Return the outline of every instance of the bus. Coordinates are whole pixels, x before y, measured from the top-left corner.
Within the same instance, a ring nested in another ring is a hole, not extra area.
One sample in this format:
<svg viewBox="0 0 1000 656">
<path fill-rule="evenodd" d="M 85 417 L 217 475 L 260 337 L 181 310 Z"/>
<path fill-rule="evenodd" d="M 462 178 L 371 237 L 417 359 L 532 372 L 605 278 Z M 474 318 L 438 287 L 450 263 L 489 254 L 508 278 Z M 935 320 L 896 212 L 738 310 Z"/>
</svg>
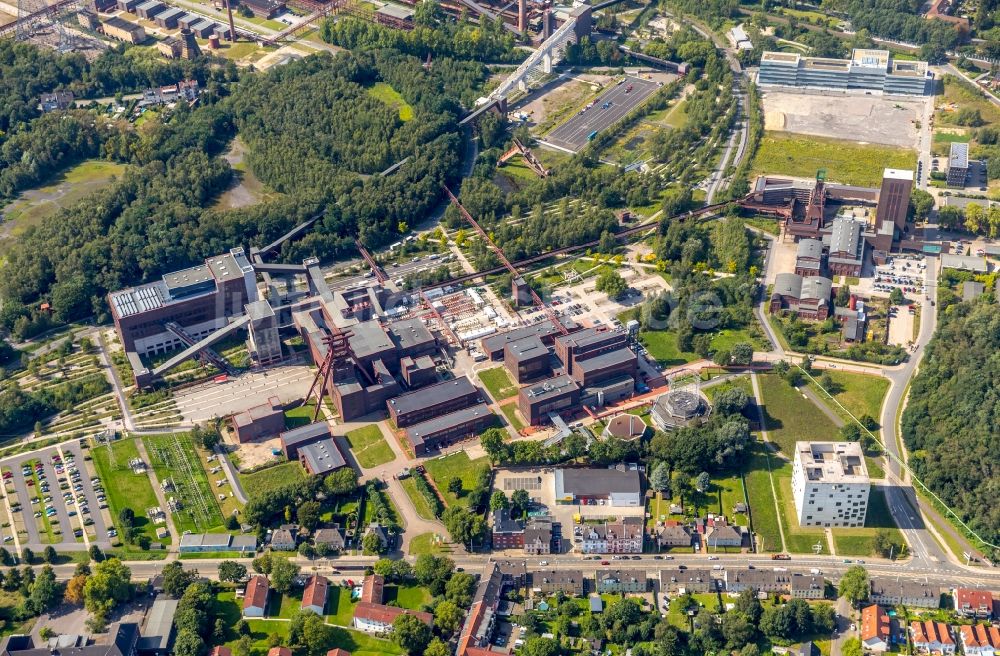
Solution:
<svg viewBox="0 0 1000 656">
<path fill-rule="evenodd" d="M 593 141 L 596 137 L 599 131 L 595 130 L 590 133 L 587 137 L 588 141 Z"/>
</svg>

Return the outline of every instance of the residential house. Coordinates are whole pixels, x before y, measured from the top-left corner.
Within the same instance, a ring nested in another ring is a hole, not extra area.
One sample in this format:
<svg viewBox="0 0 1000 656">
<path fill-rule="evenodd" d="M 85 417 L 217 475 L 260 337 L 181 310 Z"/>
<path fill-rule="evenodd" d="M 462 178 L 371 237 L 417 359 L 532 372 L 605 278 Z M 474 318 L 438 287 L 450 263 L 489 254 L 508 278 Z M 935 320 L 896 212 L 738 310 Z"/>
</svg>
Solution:
<svg viewBox="0 0 1000 656">
<path fill-rule="evenodd" d="M 825 581 L 822 576 L 813 576 L 796 574 L 791 577 L 790 594 L 791 598 L 808 599 L 816 600 L 824 598 L 825 586 Z"/>
<path fill-rule="evenodd" d="M 494 633 L 500 612 L 501 596 L 506 579 L 500 567 L 494 565 L 491 572 L 480 581 L 467 616 L 460 632 L 458 646 L 456 652 L 457 656 L 475 656 L 481 652 L 489 653 L 489 646 Z"/>
<path fill-rule="evenodd" d="M 994 612 L 994 600 L 990 591 L 971 588 L 959 588 L 954 591 L 955 611 L 964 617 L 989 620 L 993 618 Z"/>
<path fill-rule="evenodd" d="M 360 602 L 356 605 L 353 617 L 353 627 L 369 634 L 383 635 L 391 632 L 394 620 L 401 615 L 406 614 L 416 617 L 429 626 L 433 625 L 433 616 L 429 613 L 367 602 Z"/>
<path fill-rule="evenodd" d="M 891 635 L 890 621 L 888 615 L 883 608 L 873 603 L 862 610 L 861 632 L 860 637 L 863 649 L 867 652 L 879 654 L 889 651 Z"/>
<path fill-rule="evenodd" d="M 351 652 L 340 648 L 335 648 L 328 651 L 326 656 L 351 656 Z"/>
<path fill-rule="evenodd" d="M 270 544 L 272 550 L 285 551 L 295 551 L 297 547 L 297 527 L 290 525 L 285 525 L 275 530 L 272 533 Z"/>
<path fill-rule="evenodd" d="M 225 646 L 216 646 L 209 652 L 209 656 L 232 656 L 232 652 L 230 648 Z"/>
<path fill-rule="evenodd" d="M 641 593 L 646 592 L 648 587 L 646 571 L 641 570 L 596 570 L 596 590 L 599 594 L 610 593 Z"/>
<path fill-rule="evenodd" d="M 434 617 L 430 614 L 425 612 L 412 611 L 382 604 L 384 592 L 384 577 L 376 574 L 372 574 L 364 579 L 359 603 L 355 607 L 353 618 L 353 626 L 357 629 L 372 634 L 388 634 L 391 630 L 393 621 L 401 614 L 411 614 L 431 626 Z"/>
<path fill-rule="evenodd" d="M 282 646 L 273 647 L 268 651 L 267 656 L 292 656 L 292 652 L 290 648 Z"/>
<path fill-rule="evenodd" d="M 514 560 L 496 561 L 496 566 L 500 571 L 503 578 L 503 585 L 518 588 L 525 586 L 527 582 L 527 573 L 525 561 L 521 560 L 513 561 Z"/>
<path fill-rule="evenodd" d="M 40 97 L 40 107 L 42 111 L 46 113 L 51 111 L 68 109 L 73 106 L 74 98 L 73 93 L 68 91 L 57 91 L 50 93 L 43 93 Z"/>
<path fill-rule="evenodd" d="M 46 640 L 39 640 L 29 635 L 18 634 L 8 635 L 0 639 L 0 653 L 4 656 L 57 656 L 62 655 L 83 656 L 137 656 L 141 633 L 139 625 L 131 622 L 113 623 L 109 628 L 107 637 L 98 644 L 88 644 L 86 636 L 72 635 L 61 635 L 53 646 Z"/>
<path fill-rule="evenodd" d="M 551 516 L 530 518 L 524 530 L 523 536 L 525 553 L 531 555 L 547 555 L 560 550 L 558 540 L 554 538 L 553 521 Z"/>
<path fill-rule="evenodd" d="M 910 624 L 911 638 L 911 644 L 917 653 L 947 656 L 956 652 L 956 644 L 946 623 L 929 620 L 924 622 L 914 621 Z"/>
<path fill-rule="evenodd" d="M 719 588 L 717 580 L 712 577 L 712 570 L 689 569 L 661 569 L 660 574 L 660 586 L 661 592 L 670 594 L 701 593 L 716 592 Z"/>
<path fill-rule="evenodd" d="M 743 534 L 739 527 L 727 524 L 724 520 L 716 519 L 710 522 L 706 532 L 705 543 L 709 549 L 716 549 L 722 547 L 729 547 L 740 548 L 743 543 Z"/>
<path fill-rule="evenodd" d="M 584 592 L 584 581 L 583 574 L 578 571 L 546 570 L 535 570 L 531 576 L 533 590 L 543 594 L 553 594 L 557 592 L 562 592 L 569 596 L 581 596 Z"/>
<path fill-rule="evenodd" d="M 965 656 L 997 656 L 1000 652 L 1000 630 L 995 626 L 983 624 L 959 627 L 959 635 Z"/>
<path fill-rule="evenodd" d="M 493 514 L 492 543 L 494 550 L 519 549 L 524 547 L 524 536 L 525 526 L 523 520 L 511 518 L 509 508 L 500 508 Z"/>
<path fill-rule="evenodd" d="M 314 546 L 318 548 L 322 545 L 329 551 L 342 552 L 346 547 L 343 535 L 337 525 L 332 526 L 334 527 L 317 529 L 314 533 L 313 540 Z"/>
<path fill-rule="evenodd" d="M 301 606 L 301 610 L 309 610 L 320 616 L 324 615 L 328 592 L 329 582 L 325 577 L 318 575 L 312 575 L 307 581 L 303 595 Z"/>
<path fill-rule="evenodd" d="M 586 553 L 607 554 L 642 554 L 644 527 L 642 517 L 626 517 L 611 523 L 606 523 L 602 525 L 587 525 L 583 527 L 582 538 L 582 551 Z"/>
<path fill-rule="evenodd" d="M 758 592 L 786 594 L 790 593 L 792 575 L 787 572 L 781 572 L 764 569 L 730 569 L 725 572 L 727 590 L 736 594 L 748 589 Z"/>
<path fill-rule="evenodd" d="M 657 544 L 661 547 L 690 547 L 692 544 L 692 536 L 690 530 L 685 526 L 676 521 L 668 521 L 656 531 L 656 536 Z"/>
<path fill-rule="evenodd" d="M 940 588 L 918 581 L 901 579 L 897 580 L 878 577 L 871 580 L 871 593 L 869 599 L 874 603 L 885 606 L 905 606 L 913 608 L 938 608 L 940 604 Z"/>
<path fill-rule="evenodd" d="M 252 577 L 249 581 L 246 586 L 243 604 L 243 614 L 247 617 L 263 617 L 266 611 L 267 604 L 269 593 L 269 582 L 266 576 L 260 575 Z"/>
</svg>

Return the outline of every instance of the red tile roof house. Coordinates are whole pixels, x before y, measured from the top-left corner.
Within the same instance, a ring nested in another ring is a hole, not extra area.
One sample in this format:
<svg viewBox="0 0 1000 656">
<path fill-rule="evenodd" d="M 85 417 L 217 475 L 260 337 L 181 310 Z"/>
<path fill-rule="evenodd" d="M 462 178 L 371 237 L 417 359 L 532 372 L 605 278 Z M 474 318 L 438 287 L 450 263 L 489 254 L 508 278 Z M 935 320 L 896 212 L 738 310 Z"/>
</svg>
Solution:
<svg viewBox="0 0 1000 656">
<path fill-rule="evenodd" d="M 354 615 L 354 628 L 372 634 L 386 634 L 391 631 L 393 622 L 397 617 L 403 614 L 413 615 L 429 626 L 433 625 L 433 617 L 430 613 L 415 611 L 389 606 L 367 602 L 359 602 L 355 608 Z"/>
<path fill-rule="evenodd" d="M 232 652 L 230 648 L 223 646 L 215 646 L 210 652 L 209 656 L 232 656 Z"/>
<path fill-rule="evenodd" d="M 266 611 L 269 593 L 269 583 L 267 578 L 262 575 L 258 575 L 251 578 L 247 585 L 243 605 L 243 614 L 247 617 L 263 617 Z"/>
<path fill-rule="evenodd" d="M 911 642 L 917 653 L 947 656 L 955 653 L 956 645 L 947 625 L 941 622 L 931 621 L 920 622 L 914 621 L 910 626 L 912 638 Z"/>
<path fill-rule="evenodd" d="M 274 647 L 269 650 L 267 656 L 292 656 L 292 652 L 290 648 L 284 647 L 278 646 L 280 647 Z"/>
<path fill-rule="evenodd" d="M 994 611 L 994 601 L 991 592 L 984 590 L 969 588 L 958 588 L 955 593 L 955 611 L 966 617 L 982 619 L 991 619 Z"/>
<path fill-rule="evenodd" d="M 889 650 L 891 633 L 890 622 L 887 613 L 876 603 L 863 609 L 861 627 L 861 641 L 866 652 L 883 653 Z"/>
<path fill-rule="evenodd" d="M 362 591 L 359 603 L 355 607 L 353 618 L 353 626 L 359 630 L 372 634 L 388 634 L 391 630 L 393 621 L 401 614 L 410 614 L 425 622 L 428 626 L 432 626 L 433 616 L 429 613 L 409 610 L 383 605 L 384 577 L 373 573 L 365 579 L 362 585 Z"/>
<path fill-rule="evenodd" d="M 340 648 L 336 648 L 328 651 L 326 656 L 351 656 L 352 653 Z"/>
<path fill-rule="evenodd" d="M 960 627 L 960 637 L 963 647 L 963 651 L 966 656 L 994 656 L 1000 652 L 1000 629 L 994 626 L 981 624 L 977 625 Z"/>
<path fill-rule="evenodd" d="M 304 592 L 301 606 L 301 610 L 309 610 L 318 615 L 323 615 L 327 599 L 329 582 L 324 576 L 314 575 L 308 579 Z"/>
</svg>

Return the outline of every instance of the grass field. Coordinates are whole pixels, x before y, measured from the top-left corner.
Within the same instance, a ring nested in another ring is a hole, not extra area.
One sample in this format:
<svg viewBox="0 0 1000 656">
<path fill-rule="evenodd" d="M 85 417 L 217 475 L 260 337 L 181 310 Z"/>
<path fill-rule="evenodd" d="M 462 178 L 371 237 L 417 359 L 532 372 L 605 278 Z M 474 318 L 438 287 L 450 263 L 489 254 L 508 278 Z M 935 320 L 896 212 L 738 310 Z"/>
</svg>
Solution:
<svg viewBox="0 0 1000 656">
<path fill-rule="evenodd" d="M 832 390 L 827 390 L 846 410 L 856 417 L 866 414 L 879 419 L 882 403 L 889 387 L 889 381 L 883 377 L 851 372 L 824 370 L 824 374 L 829 375 L 835 386 Z M 837 409 L 835 404 L 831 404 Z"/>
<path fill-rule="evenodd" d="M 391 448 L 385 440 L 379 427 L 375 423 L 347 432 L 346 438 L 357 461 L 363 468 L 368 469 L 382 465 L 394 460 L 395 455 Z"/>
<path fill-rule="evenodd" d="M 751 177 L 760 174 L 781 174 L 814 179 L 818 170 L 823 169 L 827 170 L 827 180 L 853 185 L 877 187 L 881 180 L 884 168 L 915 169 L 915 152 L 908 149 L 876 145 L 864 145 L 849 141 L 768 131 L 761 140 L 751 171 Z"/>
<path fill-rule="evenodd" d="M 351 592 L 349 588 L 340 586 L 330 586 L 326 608 L 326 621 L 329 623 L 344 626 L 351 626 L 352 623 L 354 610 L 356 605 L 351 599 Z"/>
<path fill-rule="evenodd" d="M 752 385 L 748 375 L 741 375 L 710 387 L 703 387 L 702 390 L 709 399 L 712 400 L 721 393 L 730 389 L 739 388 L 743 390 L 749 397 L 753 397 Z"/>
<path fill-rule="evenodd" d="M 421 610 L 423 606 L 431 601 L 431 595 L 426 589 L 418 586 L 406 586 L 390 585 L 385 587 L 384 592 L 384 603 L 411 610 Z"/>
<path fill-rule="evenodd" d="M 97 474 L 104 485 L 112 517 L 117 519 L 122 509 L 128 507 L 135 512 L 135 526 L 152 541 L 157 542 L 154 525 L 145 516 L 145 509 L 159 505 L 147 474 L 134 474 L 128 465 L 128 461 L 139 457 L 135 442 L 131 439 L 124 439 L 112 443 L 110 454 L 107 446 L 96 446 L 91 449 L 91 455 Z"/>
<path fill-rule="evenodd" d="M 181 500 L 184 507 L 173 515 L 176 530 L 182 534 L 186 531 L 196 532 L 223 531 L 223 518 L 216 496 L 215 488 L 210 484 L 192 439 L 188 434 L 144 436 L 143 440 L 159 482 L 171 478 L 176 486 L 175 496 Z M 228 484 L 222 493 L 229 494 Z"/>
<path fill-rule="evenodd" d="M 424 533 L 413 537 L 410 542 L 408 550 L 409 555 L 414 555 L 431 554 L 433 555 L 450 552 L 450 549 L 446 547 L 443 543 L 440 544 L 436 542 L 435 533 Z"/>
<path fill-rule="evenodd" d="M 777 515 L 768 467 L 768 457 L 763 443 L 757 442 L 754 446 L 754 451 L 749 459 L 746 473 L 747 491 L 750 501 L 754 529 L 760 537 L 763 550 L 776 552 L 782 549 Z"/>
<path fill-rule="evenodd" d="M 762 395 L 761 404 L 770 440 L 776 443 L 784 454 L 790 457 L 794 454 L 795 441 L 831 441 L 836 439 L 838 429 L 827 415 L 811 401 L 803 397 L 801 393 L 792 387 L 783 379 L 775 375 L 764 375 L 759 377 L 759 381 Z"/>
<path fill-rule="evenodd" d="M 113 176 L 121 175 L 127 167 L 123 165 L 102 160 L 85 160 L 67 170 L 44 186 L 22 192 L 18 198 L 0 210 L 5 219 L 0 235 L 4 237 L 17 236 L 29 227 L 38 224 L 47 217 L 107 185 Z"/>
<path fill-rule="evenodd" d="M 504 405 L 500 406 L 502 412 L 508 421 L 515 430 L 518 431 L 522 430 L 525 426 L 524 421 L 521 420 L 517 411 L 517 405 L 515 401 Z"/>
<path fill-rule="evenodd" d="M 393 642 L 372 637 L 364 633 L 335 626 L 333 639 L 329 647 L 344 649 L 357 656 L 379 656 L 383 655 L 396 656 L 404 652 Z M 282 644 L 286 644 L 291 623 L 281 619 L 268 620 L 256 619 L 248 620 L 253 642 L 250 651 L 250 656 L 262 656 L 268 652 L 270 636 L 277 635 Z M 236 649 L 237 639 L 224 644 L 232 649 Z"/>
<path fill-rule="evenodd" d="M 680 350 L 677 345 L 677 337 L 675 333 L 667 331 L 642 331 L 639 337 L 640 342 L 645 346 L 650 355 L 657 361 L 660 366 L 674 366 L 688 363 L 699 359 L 698 355 L 692 352 L 685 352 Z"/>
<path fill-rule="evenodd" d="M 377 99 L 390 106 L 398 108 L 399 116 L 402 121 L 410 121 L 413 117 L 413 107 L 389 84 L 382 82 L 378 82 L 368 90 L 369 95 Z"/>
<path fill-rule="evenodd" d="M 242 484 L 247 493 L 251 496 L 281 487 L 288 483 L 298 480 L 304 480 L 306 476 L 305 471 L 297 461 L 284 463 L 248 474 L 239 474 Z"/>
<path fill-rule="evenodd" d="M 413 477 L 411 476 L 400 481 L 403 488 L 409 498 L 415 510 L 420 517 L 427 520 L 434 520 L 435 518 L 430 506 L 427 500 L 417 487 Z"/>
<path fill-rule="evenodd" d="M 447 489 L 448 481 L 454 477 L 459 477 L 463 484 L 463 495 L 472 490 L 478 478 L 479 472 L 484 469 L 489 469 L 489 462 L 485 456 L 472 461 L 464 451 L 443 457 L 425 461 L 424 465 L 428 473 L 443 496 L 447 505 L 464 504 L 464 500 L 456 496 Z"/>
<path fill-rule="evenodd" d="M 495 401 L 499 402 L 517 395 L 518 386 L 514 384 L 506 370 L 502 365 L 494 368 L 478 372 L 479 378 L 488 391 L 491 396 Z"/>
<path fill-rule="evenodd" d="M 314 400 L 294 408 L 285 409 L 284 413 L 286 429 L 292 429 L 307 425 L 311 423 L 316 407 Z M 319 418 L 322 419 L 322 414 Z"/>
</svg>

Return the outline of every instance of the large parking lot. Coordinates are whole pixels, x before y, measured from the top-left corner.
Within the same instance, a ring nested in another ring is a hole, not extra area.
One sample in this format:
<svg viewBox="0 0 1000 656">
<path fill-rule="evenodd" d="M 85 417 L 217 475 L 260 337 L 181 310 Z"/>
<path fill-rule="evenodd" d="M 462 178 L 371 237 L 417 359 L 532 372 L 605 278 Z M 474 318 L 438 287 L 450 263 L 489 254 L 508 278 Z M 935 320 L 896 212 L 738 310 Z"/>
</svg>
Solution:
<svg viewBox="0 0 1000 656">
<path fill-rule="evenodd" d="M 16 548 L 19 552 L 26 547 L 38 552 L 51 545 L 62 551 L 84 549 L 95 543 L 102 548 L 110 548 L 109 525 L 103 486 L 84 457 L 85 450 L 79 442 L 69 442 L 30 453 L 12 457 L 0 462 L 0 469 L 4 481 L 5 513 L 9 513 L 9 525 L 2 533 L 5 546 Z"/>
</svg>

